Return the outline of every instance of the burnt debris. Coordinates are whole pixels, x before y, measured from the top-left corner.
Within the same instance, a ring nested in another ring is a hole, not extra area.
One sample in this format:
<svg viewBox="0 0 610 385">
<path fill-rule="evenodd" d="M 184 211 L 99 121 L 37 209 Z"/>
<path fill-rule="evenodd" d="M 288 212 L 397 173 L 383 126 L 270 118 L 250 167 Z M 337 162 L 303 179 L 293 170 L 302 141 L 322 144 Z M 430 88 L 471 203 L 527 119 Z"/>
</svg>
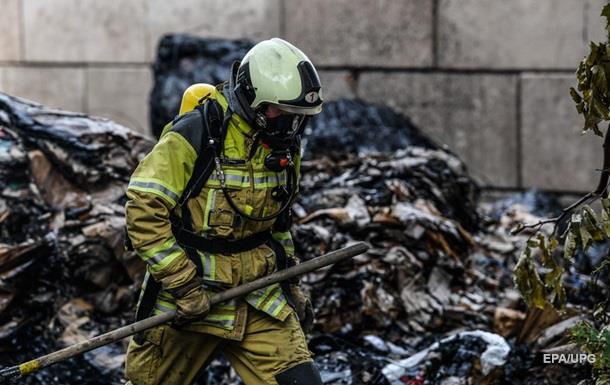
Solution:
<svg viewBox="0 0 610 385">
<path fill-rule="evenodd" d="M 178 113 L 183 92 L 191 85 L 197 83 L 218 84 L 228 80 L 231 66 L 234 61 L 241 59 L 255 43 L 245 40 L 205 39 L 187 35 L 166 35 L 159 40 L 157 56 L 153 65 L 153 70 L 155 83 L 150 96 L 150 115 L 153 135 L 158 138 L 162 131 L 163 126 L 174 119 Z"/>
</svg>

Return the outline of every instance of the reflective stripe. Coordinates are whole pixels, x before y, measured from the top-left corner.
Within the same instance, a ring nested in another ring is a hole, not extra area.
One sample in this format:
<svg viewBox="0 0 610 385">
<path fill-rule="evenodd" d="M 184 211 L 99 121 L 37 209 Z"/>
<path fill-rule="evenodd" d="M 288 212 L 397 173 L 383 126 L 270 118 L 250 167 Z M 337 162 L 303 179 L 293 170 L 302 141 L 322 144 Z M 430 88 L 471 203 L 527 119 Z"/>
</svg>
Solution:
<svg viewBox="0 0 610 385">
<path fill-rule="evenodd" d="M 168 303 L 165 303 L 157 302 L 154 308 L 163 312 L 168 312 L 176 310 L 176 306 Z"/>
<path fill-rule="evenodd" d="M 236 310 L 236 305 L 226 304 L 219 304 L 214 306 L 214 308 L 217 308 L 223 310 L 232 311 Z"/>
<path fill-rule="evenodd" d="M 235 321 L 235 314 L 228 315 L 224 314 L 209 314 L 202 320 L 204 323 L 208 323 L 216 325 L 221 325 L 225 327 L 230 327 L 232 328 Z"/>
<path fill-rule="evenodd" d="M 182 250 L 178 244 L 176 243 L 174 238 L 171 238 L 160 246 L 152 248 L 148 250 L 139 252 L 140 257 L 149 264 L 153 272 L 156 272 L 161 270 L 170 264 L 176 258 L 182 254 Z"/>
<path fill-rule="evenodd" d="M 255 187 L 259 188 L 268 187 L 274 187 L 279 185 L 286 184 L 287 178 L 285 173 L 278 174 L 261 176 L 262 177 L 255 177 L 254 180 Z"/>
<path fill-rule="evenodd" d="M 212 280 L 216 280 L 216 257 L 214 256 L 210 256 L 211 258 L 211 265 L 210 274 L 212 278 Z"/>
<path fill-rule="evenodd" d="M 206 319 L 204 320 L 211 321 L 232 321 L 236 318 L 234 314 L 213 314 L 213 313 L 204 318 Z"/>
<path fill-rule="evenodd" d="M 249 179 L 250 179 L 248 175 L 241 175 L 225 174 L 225 178 L 227 181 L 231 181 L 238 182 L 244 184 L 249 183 Z"/>
<path fill-rule="evenodd" d="M 140 294 L 140 298 L 143 294 L 143 291 L 146 289 L 147 285 L 149 279 L 153 279 L 151 278 L 150 277 L 150 273 L 147 269 L 145 272 L 145 274 L 144 279 L 143 279 L 141 287 L 142 292 Z"/>
<path fill-rule="evenodd" d="M 280 185 L 285 185 L 287 182 L 287 177 L 285 172 L 279 173 L 270 172 L 260 173 L 254 173 L 254 188 L 263 188 L 274 187 Z M 225 176 L 226 186 L 247 188 L 251 186 L 251 179 L 249 173 L 246 171 L 224 170 Z M 218 187 L 220 184 L 217 172 L 215 171 L 208 180 L 208 187 Z"/>
<path fill-rule="evenodd" d="M 157 254 L 171 248 L 176 245 L 175 240 L 171 238 L 159 246 L 153 247 L 147 250 L 141 250 L 143 249 L 138 250 L 138 253 L 143 260 L 147 261 L 152 258 Z"/>
<path fill-rule="evenodd" d="M 226 185 L 234 187 L 250 187 L 250 179 L 249 174 L 243 172 L 231 170 L 224 170 Z M 212 184 L 220 186 L 218 174 L 215 170 L 214 173 L 209 177 L 208 182 L 213 182 Z"/>
<path fill-rule="evenodd" d="M 292 237 L 290 232 L 289 231 L 286 231 L 282 232 L 273 232 L 272 234 L 273 238 L 279 241 L 291 240 L 292 242 Z"/>
<path fill-rule="evenodd" d="M 169 292 L 161 290 L 158 295 L 158 296 L 157 300 L 162 301 L 164 301 L 172 303 L 174 300 L 170 293 Z"/>
<path fill-rule="evenodd" d="M 203 279 L 207 280 L 216 281 L 216 256 L 205 253 L 199 252 L 202 263 L 204 269 L 203 274 Z"/>
<path fill-rule="evenodd" d="M 275 317 L 279 315 L 279 314 L 287 304 L 287 301 L 283 295 L 281 295 L 281 297 L 276 301 L 278 301 L 277 306 L 275 303 L 274 305 L 269 311 L 271 315 Z"/>
<path fill-rule="evenodd" d="M 223 327 L 224 328 L 232 329 L 236 318 L 235 314 L 216 314 L 210 313 L 202 320 L 198 322 L 206 323 Z M 159 312 L 164 313 L 170 312 L 176 310 L 176 306 L 173 304 L 162 300 L 158 300 L 155 306 L 155 313 L 158 314 Z M 237 307 L 232 307 L 222 308 L 222 310 L 235 312 Z M 213 311 L 218 306 L 214 306 L 212 310 Z"/>
<path fill-rule="evenodd" d="M 278 288 L 280 287 L 276 288 L 276 292 L 270 297 L 267 303 L 263 308 L 263 312 L 264 311 L 268 313 L 273 313 L 274 310 L 281 304 L 282 300 L 280 297 L 282 296 L 282 292 L 280 288 Z"/>
<path fill-rule="evenodd" d="M 203 254 L 204 262 L 204 267 L 203 278 L 213 280 L 213 276 L 211 273 L 211 267 L 212 265 L 211 256 L 207 254 Z"/>
<path fill-rule="evenodd" d="M 281 288 L 277 283 L 263 290 L 259 290 L 249 294 L 246 298 L 246 301 L 257 309 L 262 311 L 276 318 L 282 311 L 288 303 Z"/>
<path fill-rule="evenodd" d="M 268 287 L 263 290 L 258 290 L 253 293 L 252 292 L 253 298 L 257 300 L 256 301 L 253 305 L 255 308 L 260 309 L 260 307 L 263 302 L 270 294 L 275 288 L 273 285 Z"/>
<path fill-rule="evenodd" d="M 165 261 L 163 260 L 172 254 L 172 253 L 181 252 L 181 248 L 178 244 L 174 244 L 168 249 L 164 251 L 158 253 L 146 261 L 148 263 L 154 266 L 154 265 L 161 264 Z M 164 264 L 167 265 L 167 263 Z"/>
<path fill-rule="evenodd" d="M 272 234 L 273 238 L 279 242 L 284 248 L 287 254 L 291 255 L 292 257 L 294 254 L 294 249 L 295 251 L 294 245 L 291 234 L 289 231 L 285 231 L 287 232 L 273 232 Z"/>
<path fill-rule="evenodd" d="M 160 196 L 165 199 L 174 206 L 179 198 L 178 194 L 168 187 L 164 185 L 157 180 L 148 179 L 142 178 L 132 177 L 129 183 L 128 188 L 133 190 L 153 193 Z"/>
</svg>

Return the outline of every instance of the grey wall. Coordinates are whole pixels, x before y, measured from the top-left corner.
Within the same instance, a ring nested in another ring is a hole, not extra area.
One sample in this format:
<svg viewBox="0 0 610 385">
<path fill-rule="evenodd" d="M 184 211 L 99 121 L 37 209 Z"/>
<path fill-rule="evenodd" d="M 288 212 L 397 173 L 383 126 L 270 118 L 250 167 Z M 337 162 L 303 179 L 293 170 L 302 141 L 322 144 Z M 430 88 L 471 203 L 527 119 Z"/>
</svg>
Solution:
<svg viewBox="0 0 610 385">
<path fill-rule="evenodd" d="M 307 52 L 321 72 L 327 100 L 342 97 L 359 97 L 375 103 L 386 103 L 409 115 L 423 130 L 461 155 L 482 185 L 502 187 L 537 187 L 554 190 L 588 190 L 594 187 L 601 162 L 601 139 L 589 135 L 579 137 L 580 122 L 567 91 L 574 82 L 573 72 L 586 50 L 588 40 L 605 41 L 604 23 L 599 14 L 605 0 L 249 0 L 232 2 L 221 0 L 184 0 L 177 2 L 162 0 L 0 0 L 0 90 L 57 107 L 109 117 L 144 132 L 148 130 L 147 100 L 152 83 L 150 67 L 158 38 L 166 32 L 185 32 L 203 36 L 261 39 L 282 35 Z"/>
</svg>

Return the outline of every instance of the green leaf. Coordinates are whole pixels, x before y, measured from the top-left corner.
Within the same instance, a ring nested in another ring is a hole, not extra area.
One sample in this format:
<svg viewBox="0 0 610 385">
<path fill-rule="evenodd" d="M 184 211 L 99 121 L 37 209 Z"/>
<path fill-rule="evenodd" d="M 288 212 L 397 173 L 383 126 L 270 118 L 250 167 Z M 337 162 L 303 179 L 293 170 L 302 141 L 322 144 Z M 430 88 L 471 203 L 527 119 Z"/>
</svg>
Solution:
<svg viewBox="0 0 610 385">
<path fill-rule="evenodd" d="M 591 105 L 592 109 L 591 113 L 595 113 L 593 114 L 601 119 L 608 120 L 610 111 L 608 107 L 602 102 L 597 94 L 594 94 L 592 98 Z M 596 80 L 597 82 L 597 78 L 596 76 Z"/>
<path fill-rule="evenodd" d="M 564 244 L 564 259 L 568 261 L 572 261 L 573 256 L 576 250 L 578 236 L 574 226 L 570 225 L 570 227 L 567 233 Z"/>
<path fill-rule="evenodd" d="M 599 222 L 593 209 L 590 206 L 586 205 L 582 207 L 583 226 L 585 226 L 587 231 L 591 234 L 592 238 L 596 241 L 600 241 L 604 239 L 604 234 L 600 227 Z"/>
<path fill-rule="evenodd" d="M 548 302 L 552 303 L 556 308 L 563 308 L 566 301 L 566 297 L 565 288 L 563 284 L 563 275 L 564 271 L 563 267 L 556 265 L 554 269 L 545 276 L 545 285 L 549 290 L 549 295 Z"/>
<path fill-rule="evenodd" d="M 590 50 L 589 54 L 579 63 L 576 73 L 577 87 L 570 89 L 570 95 L 575 104 L 578 113 L 582 115 L 584 119 L 584 123 L 582 129 L 583 133 L 592 131 L 599 136 L 603 136 L 603 132 L 599 129 L 599 124 L 610 119 L 610 99 L 609 90 L 610 70 L 610 47 L 605 43 L 598 44 L 591 42 L 589 46 Z"/>
<path fill-rule="evenodd" d="M 556 250 L 559 244 L 559 241 L 554 237 L 553 236 L 550 240 L 548 247 L 551 254 Z"/>
<path fill-rule="evenodd" d="M 573 213 L 571 221 L 571 226 L 574 226 L 574 230 L 578 233 L 581 243 L 583 250 L 586 251 L 593 241 L 593 237 L 587 229 L 587 225 L 584 225 L 583 220 L 582 211 L 579 213 Z"/>
<path fill-rule="evenodd" d="M 596 63 L 598 54 L 598 46 L 595 42 L 590 42 L 589 46 L 590 48 L 590 52 L 588 56 L 586 57 L 585 62 L 585 67 L 590 68 Z"/>
<path fill-rule="evenodd" d="M 546 303 L 544 283 L 542 281 L 536 269 L 531 256 L 531 249 L 527 246 L 522 253 L 517 263 L 514 268 L 514 278 L 515 284 L 521 293 L 526 303 L 531 307 L 544 308 Z"/>
<path fill-rule="evenodd" d="M 535 248 L 539 247 L 539 240 L 535 239 L 531 239 L 527 241 L 527 247 L 530 248 Z"/>
<path fill-rule="evenodd" d="M 580 226 L 579 229 L 579 234 L 582 241 L 582 245 L 583 251 L 587 251 L 590 246 L 591 246 L 593 239 L 591 235 L 584 226 Z"/>
<path fill-rule="evenodd" d="M 548 247 L 547 249 L 546 241 L 544 235 L 538 232 L 537 236 L 540 252 L 541 250 L 541 260 L 542 266 L 549 268 L 551 268 L 556 265 L 555 264 L 554 259 L 553 261 L 552 257 Z"/>
<path fill-rule="evenodd" d="M 592 68 L 594 68 L 594 75 L 593 82 L 599 93 L 603 94 L 607 93 L 608 87 L 606 74 L 602 66 L 596 65 Z M 606 107 L 605 105 L 606 109 L 607 111 L 607 105 Z"/>
<path fill-rule="evenodd" d="M 571 87 L 570 90 L 570 94 L 573 100 L 576 104 L 580 104 L 582 102 L 582 98 L 578 92 L 574 87 Z"/>
</svg>

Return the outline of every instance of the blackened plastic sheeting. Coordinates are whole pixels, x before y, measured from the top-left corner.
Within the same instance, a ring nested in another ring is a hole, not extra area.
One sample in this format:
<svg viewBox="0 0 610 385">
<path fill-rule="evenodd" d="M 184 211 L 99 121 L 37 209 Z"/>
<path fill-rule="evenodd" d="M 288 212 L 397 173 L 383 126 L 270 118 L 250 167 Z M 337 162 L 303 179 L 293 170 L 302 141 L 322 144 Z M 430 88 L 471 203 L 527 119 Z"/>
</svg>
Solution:
<svg viewBox="0 0 610 385">
<path fill-rule="evenodd" d="M 228 80 L 231 66 L 234 61 L 241 59 L 254 43 L 247 40 L 233 40 L 202 38 L 187 35 L 175 34 L 165 35 L 160 41 L 156 57 L 153 67 L 155 83 L 150 96 L 150 111 L 152 130 L 155 137 L 159 137 L 164 125 L 173 120 L 178 113 L 182 96 L 185 90 L 191 85 L 197 83 L 206 83 L 215 85 Z"/>
<path fill-rule="evenodd" d="M 372 105 L 360 100 L 341 99 L 337 101 L 328 101 L 324 103 L 322 112 L 313 118 L 305 132 L 305 158 L 322 155 L 334 155 L 347 153 L 356 154 L 362 154 L 378 152 L 391 152 L 411 146 L 417 146 L 432 149 L 440 148 L 416 127 L 409 118 L 394 111 L 391 108 L 379 105 Z"/>
<path fill-rule="evenodd" d="M 149 150 L 152 146 L 152 142 L 140 134 L 106 119 L 89 117 L 82 114 L 49 109 L 32 102 L 10 96 L 0 92 L 0 126 L 9 127 L 17 133 L 23 142 L 41 150 L 69 180 L 89 189 L 93 189 L 118 179 L 126 182 L 139 161 L 138 155 Z"/>
</svg>

